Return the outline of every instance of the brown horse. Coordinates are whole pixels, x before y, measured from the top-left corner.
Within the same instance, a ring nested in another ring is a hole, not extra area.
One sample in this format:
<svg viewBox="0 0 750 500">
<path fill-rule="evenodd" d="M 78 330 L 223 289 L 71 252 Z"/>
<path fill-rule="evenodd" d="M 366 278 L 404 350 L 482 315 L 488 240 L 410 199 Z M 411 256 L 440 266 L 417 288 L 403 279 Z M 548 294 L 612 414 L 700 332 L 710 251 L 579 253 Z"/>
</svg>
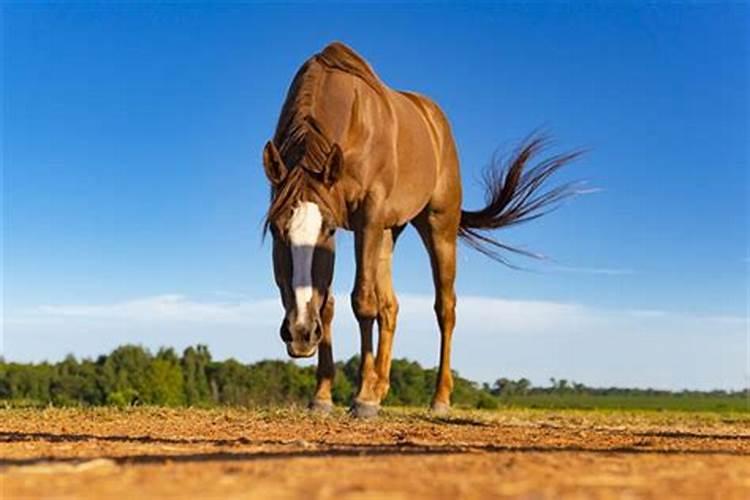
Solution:
<svg viewBox="0 0 750 500">
<path fill-rule="evenodd" d="M 532 138 L 522 145 L 503 170 L 491 170 L 487 177 L 488 205 L 479 211 L 463 211 L 458 156 L 448 121 L 436 103 L 419 94 L 392 90 L 382 83 L 365 60 L 342 43 L 333 43 L 305 62 L 296 75 L 287 94 L 273 140 L 266 144 L 263 155 L 264 169 L 273 190 L 265 227 L 272 232 L 274 273 L 285 311 L 280 333 L 291 357 L 310 357 L 318 350 L 317 387 L 311 407 L 325 412 L 332 408 L 331 389 L 334 373 L 331 330 L 334 302 L 330 287 L 333 275 L 336 228 L 343 228 L 355 232 L 356 276 L 351 301 L 361 334 L 360 382 L 352 410 L 357 417 L 375 415 L 388 390 L 391 355 L 398 305 L 392 286 L 391 263 L 393 250 L 400 233 L 409 222 L 416 228 L 429 253 L 435 290 L 435 311 L 441 335 L 439 373 L 431 409 L 442 413 L 449 408 L 453 381 L 450 365 L 451 340 L 455 322 L 456 241 L 459 236 L 484 253 L 502 262 L 501 249 L 517 250 L 493 240 L 483 232 L 538 217 L 546 208 L 574 192 L 568 184 L 540 194 L 541 183 L 578 153 L 555 156 L 528 170 L 529 160 L 544 147 L 544 139 Z M 373 353 L 373 326 L 377 320 L 379 335 L 376 357 Z"/>
</svg>

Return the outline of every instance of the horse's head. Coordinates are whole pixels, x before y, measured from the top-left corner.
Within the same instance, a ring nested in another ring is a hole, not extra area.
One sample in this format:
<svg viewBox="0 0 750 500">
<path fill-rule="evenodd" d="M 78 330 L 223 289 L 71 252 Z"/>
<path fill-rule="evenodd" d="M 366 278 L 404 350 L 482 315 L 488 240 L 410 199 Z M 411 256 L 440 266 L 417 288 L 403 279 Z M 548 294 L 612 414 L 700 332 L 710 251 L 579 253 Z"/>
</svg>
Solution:
<svg viewBox="0 0 750 500">
<path fill-rule="evenodd" d="M 299 176 L 304 175 L 299 168 L 293 175 L 287 170 L 273 144 L 269 142 L 264 152 L 264 167 L 273 188 L 273 199 L 266 223 L 273 236 L 273 265 L 275 280 L 280 292 L 285 313 L 280 330 L 281 338 L 285 342 L 288 354 L 293 357 L 308 357 L 314 355 L 322 336 L 321 310 L 326 302 L 333 277 L 336 223 L 327 203 L 321 203 L 319 187 L 312 185 L 310 180 Z"/>
<path fill-rule="evenodd" d="M 289 355 L 293 357 L 309 357 L 315 353 L 322 334 L 320 312 L 327 298 L 333 275 L 335 244 L 334 238 L 335 226 L 328 222 L 317 204 L 310 202 L 300 202 L 291 211 L 288 216 L 270 222 L 270 227 L 273 237 L 273 264 L 275 279 L 280 292 L 285 312 L 280 331 L 281 337 L 286 344 Z"/>
</svg>

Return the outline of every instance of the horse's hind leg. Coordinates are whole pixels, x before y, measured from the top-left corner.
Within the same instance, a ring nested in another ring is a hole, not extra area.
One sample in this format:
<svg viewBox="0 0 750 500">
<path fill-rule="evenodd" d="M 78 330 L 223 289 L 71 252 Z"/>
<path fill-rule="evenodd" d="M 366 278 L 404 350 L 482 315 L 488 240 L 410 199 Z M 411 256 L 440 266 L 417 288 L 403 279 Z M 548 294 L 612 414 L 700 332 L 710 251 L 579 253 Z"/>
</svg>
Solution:
<svg viewBox="0 0 750 500">
<path fill-rule="evenodd" d="M 429 207 L 413 221 L 430 255 L 435 291 L 435 300 L 434 307 L 441 335 L 440 360 L 436 389 L 432 403 L 432 410 L 442 414 L 449 409 L 453 382 L 450 361 L 452 336 L 455 324 L 455 314 L 456 298 L 454 286 L 456 271 L 456 244 L 458 228 L 460 220 L 460 210 L 434 210 Z"/>
<path fill-rule="evenodd" d="M 379 337 L 375 367 L 378 378 L 376 392 L 381 403 L 388 393 L 392 353 L 392 346 L 398 311 L 398 302 L 393 289 L 392 278 L 392 256 L 396 240 L 403 229 L 403 226 L 385 230 L 376 280 L 376 291 L 378 302 L 378 314 L 377 319 Z"/>
<path fill-rule="evenodd" d="M 326 302 L 321 312 L 322 336 L 318 350 L 318 362 L 316 374 L 317 381 L 317 385 L 314 397 L 310 405 L 311 410 L 324 413 L 328 413 L 333 409 L 332 394 L 332 388 L 335 372 L 335 367 L 332 350 L 332 323 L 334 311 L 334 299 L 330 290 Z"/>
</svg>

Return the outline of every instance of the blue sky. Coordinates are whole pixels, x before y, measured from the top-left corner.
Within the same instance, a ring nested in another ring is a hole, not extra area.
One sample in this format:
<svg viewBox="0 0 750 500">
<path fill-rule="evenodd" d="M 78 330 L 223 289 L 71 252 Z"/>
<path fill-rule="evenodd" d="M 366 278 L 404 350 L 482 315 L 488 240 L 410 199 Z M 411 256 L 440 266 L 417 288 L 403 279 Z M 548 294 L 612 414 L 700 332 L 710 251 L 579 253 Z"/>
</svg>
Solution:
<svg viewBox="0 0 750 500">
<path fill-rule="evenodd" d="M 459 254 L 459 309 L 455 369 L 480 380 L 523 375 L 542 384 L 551 376 L 589 383 L 673 387 L 739 387 L 748 382 L 748 343 L 748 8 L 740 4 L 686 5 L 432 5 L 74 4 L 3 4 L 3 353 L 9 360 L 59 359 L 68 352 L 91 356 L 126 341 L 152 346 L 206 342 L 217 356 L 247 360 L 285 356 L 274 327 L 282 317 L 271 275 L 269 244 L 261 241 L 260 224 L 269 195 L 260 160 L 293 73 L 304 60 L 332 40 L 345 41 L 366 57 L 387 84 L 433 96 L 450 118 L 461 155 L 466 208 L 483 203 L 478 178 L 494 150 L 506 150 L 539 126 L 553 132 L 560 150 L 582 146 L 592 151 L 560 176 L 560 180 L 585 179 L 602 191 L 578 198 L 547 217 L 499 236 L 554 257 L 555 263 L 526 262 L 535 272 L 510 271 L 463 246 Z M 400 240 L 395 265 L 397 292 L 405 298 L 395 354 L 435 364 L 438 338 L 429 309 L 432 290 L 427 258 L 412 230 Z M 354 276 L 351 237 L 340 238 L 335 284 L 339 297 L 335 354 L 346 358 L 358 349 L 347 297 Z"/>
</svg>

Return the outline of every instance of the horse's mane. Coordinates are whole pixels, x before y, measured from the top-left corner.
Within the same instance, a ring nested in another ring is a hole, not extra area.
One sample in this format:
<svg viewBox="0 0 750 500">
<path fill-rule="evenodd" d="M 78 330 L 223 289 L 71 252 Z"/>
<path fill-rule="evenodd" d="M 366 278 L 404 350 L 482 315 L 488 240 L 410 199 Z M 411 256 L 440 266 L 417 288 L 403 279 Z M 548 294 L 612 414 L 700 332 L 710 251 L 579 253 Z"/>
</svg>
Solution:
<svg viewBox="0 0 750 500">
<path fill-rule="evenodd" d="M 363 80 L 374 90 L 381 95 L 384 94 L 385 87 L 366 60 L 365 60 L 351 48 L 340 42 L 334 42 L 330 44 L 321 52 L 314 57 L 323 64 L 332 69 L 335 69 L 358 77 Z"/>
<path fill-rule="evenodd" d="M 323 126 L 313 115 L 321 76 L 327 71 L 334 70 L 341 71 L 361 79 L 380 95 L 385 95 L 385 87 L 365 60 L 352 49 L 339 42 L 333 42 L 305 62 L 295 75 L 286 97 L 274 137 L 274 143 L 289 171 L 286 179 L 272 193 L 272 199 L 264 226 L 267 230 L 269 222 L 279 214 L 293 207 L 308 191 L 313 191 L 318 201 L 330 207 L 332 203 L 314 177 L 322 173 L 332 152 L 334 145 L 325 132 Z"/>
<path fill-rule="evenodd" d="M 338 70 L 357 77 L 361 79 L 380 95 L 385 95 L 385 88 L 367 62 L 351 48 L 339 42 L 333 42 L 306 61 L 298 71 L 289 89 L 281 114 L 275 135 L 274 141 L 286 165 L 290 168 L 300 165 L 310 172 L 319 173 L 332 145 L 321 124 L 315 119 L 313 111 L 315 106 L 320 77 L 327 70 Z"/>
</svg>

